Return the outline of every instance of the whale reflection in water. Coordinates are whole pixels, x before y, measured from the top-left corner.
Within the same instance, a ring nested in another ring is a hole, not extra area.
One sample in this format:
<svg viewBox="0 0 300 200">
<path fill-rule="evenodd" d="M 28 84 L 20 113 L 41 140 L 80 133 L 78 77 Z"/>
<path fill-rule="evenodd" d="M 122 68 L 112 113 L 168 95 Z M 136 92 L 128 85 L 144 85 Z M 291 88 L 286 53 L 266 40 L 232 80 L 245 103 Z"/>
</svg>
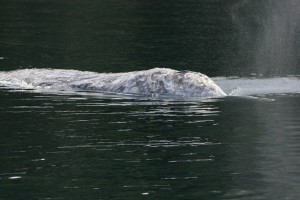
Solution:
<svg viewBox="0 0 300 200">
<path fill-rule="evenodd" d="M 120 73 L 101 73 L 71 70 L 49 69 L 26 69 L 7 72 L 0 72 L 0 85 L 6 87 L 42 90 L 71 91 L 84 91 L 110 93 L 135 94 L 139 95 L 152 96 L 166 95 L 184 97 L 213 97 L 226 96 L 222 89 L 218 86 L 207 76 L 201 73 L 189 71 L 181 71 L 165 68 L 156 68 L 148 70 Z"/>
</svg>

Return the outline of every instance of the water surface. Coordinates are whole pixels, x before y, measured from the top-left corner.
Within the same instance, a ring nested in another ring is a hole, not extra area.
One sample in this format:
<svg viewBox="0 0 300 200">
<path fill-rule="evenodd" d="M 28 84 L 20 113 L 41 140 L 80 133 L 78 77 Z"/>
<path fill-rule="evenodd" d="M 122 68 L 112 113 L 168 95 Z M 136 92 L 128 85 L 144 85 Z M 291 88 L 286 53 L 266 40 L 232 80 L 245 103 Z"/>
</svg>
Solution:
<svg viewBox="0 0 300 200">
<path fill-rule="evenodd" d="M 1 125 L 1 166 L 0 182 L 2 190 L 0 196 L 4 199 L 139 199 L 147 198 L 154 199 L 177 199 L 298 199 L 300 195 L 299 190 L 299 133 L 300 129 L 299 94 L 279 95 L 266 95 L 270 100 L 251 99 L 238 97 L 228 97 L 220 99 L 205 99 L 197 101 L 181 101 L 169 99 L 153 99 L 121 98 L 117 96 L 88 97 L 80 95 L 59 95 L 32 93 L 1 89 L 0 121 Z"/>
</svg>

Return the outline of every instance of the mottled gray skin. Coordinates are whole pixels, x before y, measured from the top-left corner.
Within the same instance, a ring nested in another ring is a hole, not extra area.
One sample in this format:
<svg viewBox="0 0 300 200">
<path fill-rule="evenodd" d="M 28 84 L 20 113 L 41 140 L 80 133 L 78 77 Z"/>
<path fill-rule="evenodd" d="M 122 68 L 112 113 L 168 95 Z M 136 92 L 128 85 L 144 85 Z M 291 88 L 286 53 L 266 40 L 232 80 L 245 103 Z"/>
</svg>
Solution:
<svg viewBox="0 0 300 200">
<path fill-rule="evenodd" d="M 168 95 L 172 96 L 191 97 L 213 97 L 224 96 L 226 95 L 210 78 L 203 74 L 189 71 L 180 71 L 164 68 L 155 68 L 150 70 L 122 73 L 103 73 L 85 72 L 73 70 L 38 69 L 32 69 L 20 70 L 9 72 L 4 72 L 0 73 L 0 85 L 9 85 L 10 87 L 13 85 L 24 88 L 51 90 L 61 90 L 65 91 L 74 90 L 86 90 L 94 92 L 106 92 L 130 94 L 136 94 L 150 96 Z"/>
<path fill-rule="evenodd" d="M 203 74 L 194 72 L 186 71 L 178 71 L 170 69 L 162 68 L 156 68 L 150 70 L 133 72 L 112 74 L 105 74 L 106 78 L 102 77 L 101 79 L 95 79 L 87 84 L 83 84 L 79 81 L 80 82 L 74 82 L 73 85 L 75 87 L 86 90 L 93 90 L 109 92 L 124 93 L 136 94 L 151 95 L 167 95 L 187 97 L 207 97 L 224 96 L 226 95 L 210 78 Z M 102 82 L 104 78 L 106 81 Z"/>
</svg>

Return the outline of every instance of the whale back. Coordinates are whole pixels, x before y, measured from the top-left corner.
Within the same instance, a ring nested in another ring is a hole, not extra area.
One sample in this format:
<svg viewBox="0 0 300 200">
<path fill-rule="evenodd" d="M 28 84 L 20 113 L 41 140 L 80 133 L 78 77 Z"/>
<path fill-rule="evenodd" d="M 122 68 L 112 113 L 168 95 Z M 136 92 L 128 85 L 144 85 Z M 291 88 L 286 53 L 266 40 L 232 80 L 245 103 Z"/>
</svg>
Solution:
<svg viewBox="0 0 300 200">
<path fill-rule="evenodd" d="M 45 89 L 68 90 L 86 90 L 94 92 L 108 92 L 129 94 L 152 95 L 167 95 L 187 97 L 207 97 L 224 96 L 226 95 L 210 78 L 203 74 L 197 72 L 185 71 L 179 71 L 166 68 L 156 68 L 148 70 L 122 73 L 102 73 L 88 72 L 73 70 L 43 69 L 27 69 L 8 72 L 0 72 L 0 85 L 15 88 L 15 87 L 33 89 Z"/>
<path fill-rule="evenodd" d="M 178 71 L 170 69 L 162 68 L 156 68 L 150 70 L 120 74 L 121 77 L 118 79 L 114 79 L 115 83 L 106 86 L 112 87 L 110 88 L 105 88 L 105 90 L 118 92 L 122 93 L 145 94 L 170 95 L 180 96 L 187 97 L 201 97 L 218 96 L 222 96 L 226 95 L 210 78 L 203 74 L 189 71 Z"/>
</svg>

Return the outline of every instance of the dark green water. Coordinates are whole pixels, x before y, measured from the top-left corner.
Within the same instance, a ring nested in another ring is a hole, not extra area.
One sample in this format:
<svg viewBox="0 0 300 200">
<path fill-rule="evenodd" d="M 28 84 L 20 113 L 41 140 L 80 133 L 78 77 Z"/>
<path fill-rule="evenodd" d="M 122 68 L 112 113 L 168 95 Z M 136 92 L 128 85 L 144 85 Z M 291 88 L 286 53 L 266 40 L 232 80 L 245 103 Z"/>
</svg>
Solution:
<svg viewBox="0 0 300 200">
<path fill-rule="evenodd" d="M 239 97 L 229 97 L 217 99 L 204 99 L 197 101 L 183 101 L 168 99 L 148 99 L 119 96 L 100 96 L 45 94 L 1 88 L 0 93 L 0 200 L 31 200 L 62 199 L 72 200 L 155 199 L 209 199 L 213 200 L 240 199 L 289 199 L 298 200 L 300 184 L 300 94 L 259 94 L 270 99 L 251 99 Z M 210 76 L 248 75 L 253 72 L 272 76 L 292 74 L 299 74 L 299 1 L 287 0 L 285 4 L 274 0 L 259 1 L 215 0 L 158 1 L 116 0 L 93 1 L 65 0 L 2 0 L 0 8 L 0 67 L 2 71 L 24 68 L 58 68 L 108 72 L 116 72 L 149 69 L 155 67 L 166 67 L 204 72 Z"/>
<path fill-rule="evenodd" d="M 0 8 L 0 69 L 5 70 L 12 70 L 20 68 L 56 68 L 75 69 L 102 72 L 117 72 L 147 69 L 155 67 L 169 67 L 177 69 L 187 69 L 204 73 L 210 76 L 231 75 L 248 75 L 253 72 L 274 75 L 299 74 L 300 30 L 300 6 L 298 0 L 287 0 L 285 4 L 275 0 L 225 0 L 167 0 L 163 1 L 153 0 L 103 0 L 99 1 L 91 0 L 2 0 Z"/>
<path fill-rule="evenodd" d="M 0 117 L 1 130 L 0 141 L 1 172 L 0 177 L 1 199 L 156 199 L 296 199 L 300 198 L 299 187 L 299 168 L 300 96 L 276 96 L 274 101 L 256 100 L 230 97 L 223 99 L 219 99 L 194 102 L 185 102 L 165 100 L 123 99 L 114 97 L 108 98 L 87 98 L 80 96 L 45 95 L 1 90 Z"/>
</svg>

